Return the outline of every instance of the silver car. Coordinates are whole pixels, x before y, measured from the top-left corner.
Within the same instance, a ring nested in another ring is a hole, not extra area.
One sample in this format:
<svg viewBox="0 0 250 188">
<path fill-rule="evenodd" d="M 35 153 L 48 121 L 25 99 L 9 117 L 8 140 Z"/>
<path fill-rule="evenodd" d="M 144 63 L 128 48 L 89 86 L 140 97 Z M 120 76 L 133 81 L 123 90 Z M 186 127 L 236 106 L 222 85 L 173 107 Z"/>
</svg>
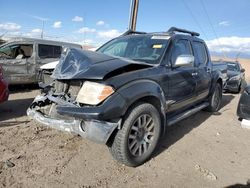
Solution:
<svg viewBox="0 0 250 188">
<path fill-rule="evenodd" d="M 65 47 L 77 48 L 81 48 L 81 45 L 70 43 L 46 40 L 42 39 L 24 38 L 18 38 L 4 44 L 0 46 L 0 64 L 3 68 L 7 82 L 10 84 L 21 84 L 38 83 L 38 71 L 41 66 L 47 63 L 55 61 L 59 59 L 61 55 L 62 48 Z"/>
</svg>

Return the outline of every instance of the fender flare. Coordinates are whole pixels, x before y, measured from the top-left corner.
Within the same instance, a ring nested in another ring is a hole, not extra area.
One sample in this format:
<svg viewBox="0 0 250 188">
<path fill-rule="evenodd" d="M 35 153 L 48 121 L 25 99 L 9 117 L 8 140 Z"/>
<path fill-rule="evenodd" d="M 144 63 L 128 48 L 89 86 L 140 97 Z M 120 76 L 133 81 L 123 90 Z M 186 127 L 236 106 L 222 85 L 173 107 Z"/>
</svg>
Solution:
<svg viewBox="0 0 250 188">
<path fill-rule="evenodd" d="M 117 91 L 125 100 L 126 101 L 126 105 L 123 116 L 131 106 L 132 105 L 141 99 L 145 98 L 146 97 L 153 97 L 159 100 L 161 107 L 161 109 L 159 110 L 161 117 L 162 124 L 164 132 L 165 132 L 166 122 L 166 110 L 167 106 L 166 105 L 166 101 L 164 93 L 161 87 L 157 82 L 150 80 L 142 79 L 144 80 L 137 80 L 129 83 L 119 88 Z"/>
<path fill-rule="evenodd" d="M 209 97 L 213 92 L 217 82 L 220 80 L 221 80 L 221 83 L 222 81 L 222 77 L 221 72 L 216 70 L 217 71 L 213 71 L 212 73 L 212 77 L 211 84 L 212 82 L 209 94 Z M 222 83 L 221 84 L 222 88 L 223 90 L 223 83 Z"/>
</svg>

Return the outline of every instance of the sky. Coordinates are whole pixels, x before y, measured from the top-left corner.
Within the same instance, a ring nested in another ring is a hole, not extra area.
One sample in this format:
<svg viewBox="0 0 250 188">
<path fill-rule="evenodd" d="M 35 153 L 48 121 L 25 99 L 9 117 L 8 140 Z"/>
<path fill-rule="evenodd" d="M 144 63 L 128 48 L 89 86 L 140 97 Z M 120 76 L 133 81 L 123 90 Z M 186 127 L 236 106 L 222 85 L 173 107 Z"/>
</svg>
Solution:
<svg viewBox="0 0 250 188">
<path fill-rule="evenodd" d="M 13 1 L 0 0 L 0 36 L 9 37 L 7 36 L 41 37 L 42 27 L 43 29 L 43 37 L 47 39 L 59 40 L 95 46 L 99 46 L 105 42 L 117 36 L 126 31 L 128 27 L 130 7 L 130 0 L 78 0 L 72 1 L 60 0 L 44 0 L 40 1 L 24 0 L 11 0 Z M 211 52 L 215 54 L 230 56 L 236 56 L 237 54 L 243 57 L 250 57 L 250 16 L 249 12 L 250 6 L 250 0 L 153 0 L 140 0 L 137 21 L 137 30 L 149 32 L 158 31 L 166 31 L 172 26 L 183 28 L 196 31 L 201 34 L 201 38 L 205 40 Z"/>
</svg>

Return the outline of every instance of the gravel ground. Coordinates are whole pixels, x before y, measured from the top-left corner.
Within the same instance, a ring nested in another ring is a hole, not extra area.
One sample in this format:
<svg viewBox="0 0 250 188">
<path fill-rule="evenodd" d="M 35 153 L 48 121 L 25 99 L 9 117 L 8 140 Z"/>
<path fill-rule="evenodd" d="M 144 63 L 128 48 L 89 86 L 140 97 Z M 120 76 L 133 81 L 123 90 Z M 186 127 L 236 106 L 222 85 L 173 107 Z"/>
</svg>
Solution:
<svg viewBox="0 0 250 188">
<path fill-rule="evenodd" d="M 239 98 L 239 94 L 223 94 L 223 105 L 219 113 L 213 114 L 203 111 L 198 113 L 191 117 L 176 124 L 168 129 L 166 134 L 162 139 L 158 148 L 153 158 L 142 166 L 135 168 L 130 168 L 122 165 L 113 160 L 108 150 L 105 146 L 96 144 L 77 136 L 44 127 L 26 117 L 25 113 L 27 108 L 39 91 L 34 88 L 30 90 L 25 90 L 19 89 L 12 92 L 9 101 L 0 105 L 0 187 L 96 187 L 224 187 L 237 184 L 241 184 L 245 185 L 250 178 L 250 130 L 242 129 L 236 115 L 236 109 Z"/>
</svg>

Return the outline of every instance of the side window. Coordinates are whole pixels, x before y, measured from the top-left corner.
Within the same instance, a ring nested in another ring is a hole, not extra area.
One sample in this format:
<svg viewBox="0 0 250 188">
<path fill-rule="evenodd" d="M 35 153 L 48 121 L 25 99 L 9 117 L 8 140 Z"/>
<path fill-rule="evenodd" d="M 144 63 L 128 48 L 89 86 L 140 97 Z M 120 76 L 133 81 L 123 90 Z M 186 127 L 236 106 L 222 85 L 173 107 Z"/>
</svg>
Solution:
<svg viewBox="0 0 250 188">
<path fill-rule="evenodd" d="M 61 54 L 62 48 L 61 46 L 47 45 L 42 44 L 38 44 L 38 56 L 41 58 L 60 58 Z"/>
<path fill-rule="evenodd" d="M 15 57 L 12 55 L 12 48 L 11 50 L 10 46 L 4 46 L 0 48 L 0 57 L 3 58 L 11 58 L 11 59 Z"/>
<path fill-rule="evenodd" d="M 190 43 L 188 40 L 180 39 L 182 40 L 177 41 L 173 46 L 171 57 L 171 63 L 174 63 L 176 60 L 178 56 L 183 55 L 192 55 L 192 53 Z"/>
<path fill-rule="evenodd" d="M 206 49 L 203 43 L 199 42 L 194 42 L 193 45 L 193 47 L 195 55 L 196 62 L 195 62 L 197 65 L 202 64 L 206 64 L 208 60 L 207 55 Z"/>
<path fill-rule="evenodd" d="M 30 58 L 32 56 L 33 50 L 33 45 L 31 44 L 13 44 L 15 45 L 4 46 L 4 47 L 0 49 L 0 55 L 6 57 L 4 58 L 13 59 L 23 59 Z"/>
</svg>

